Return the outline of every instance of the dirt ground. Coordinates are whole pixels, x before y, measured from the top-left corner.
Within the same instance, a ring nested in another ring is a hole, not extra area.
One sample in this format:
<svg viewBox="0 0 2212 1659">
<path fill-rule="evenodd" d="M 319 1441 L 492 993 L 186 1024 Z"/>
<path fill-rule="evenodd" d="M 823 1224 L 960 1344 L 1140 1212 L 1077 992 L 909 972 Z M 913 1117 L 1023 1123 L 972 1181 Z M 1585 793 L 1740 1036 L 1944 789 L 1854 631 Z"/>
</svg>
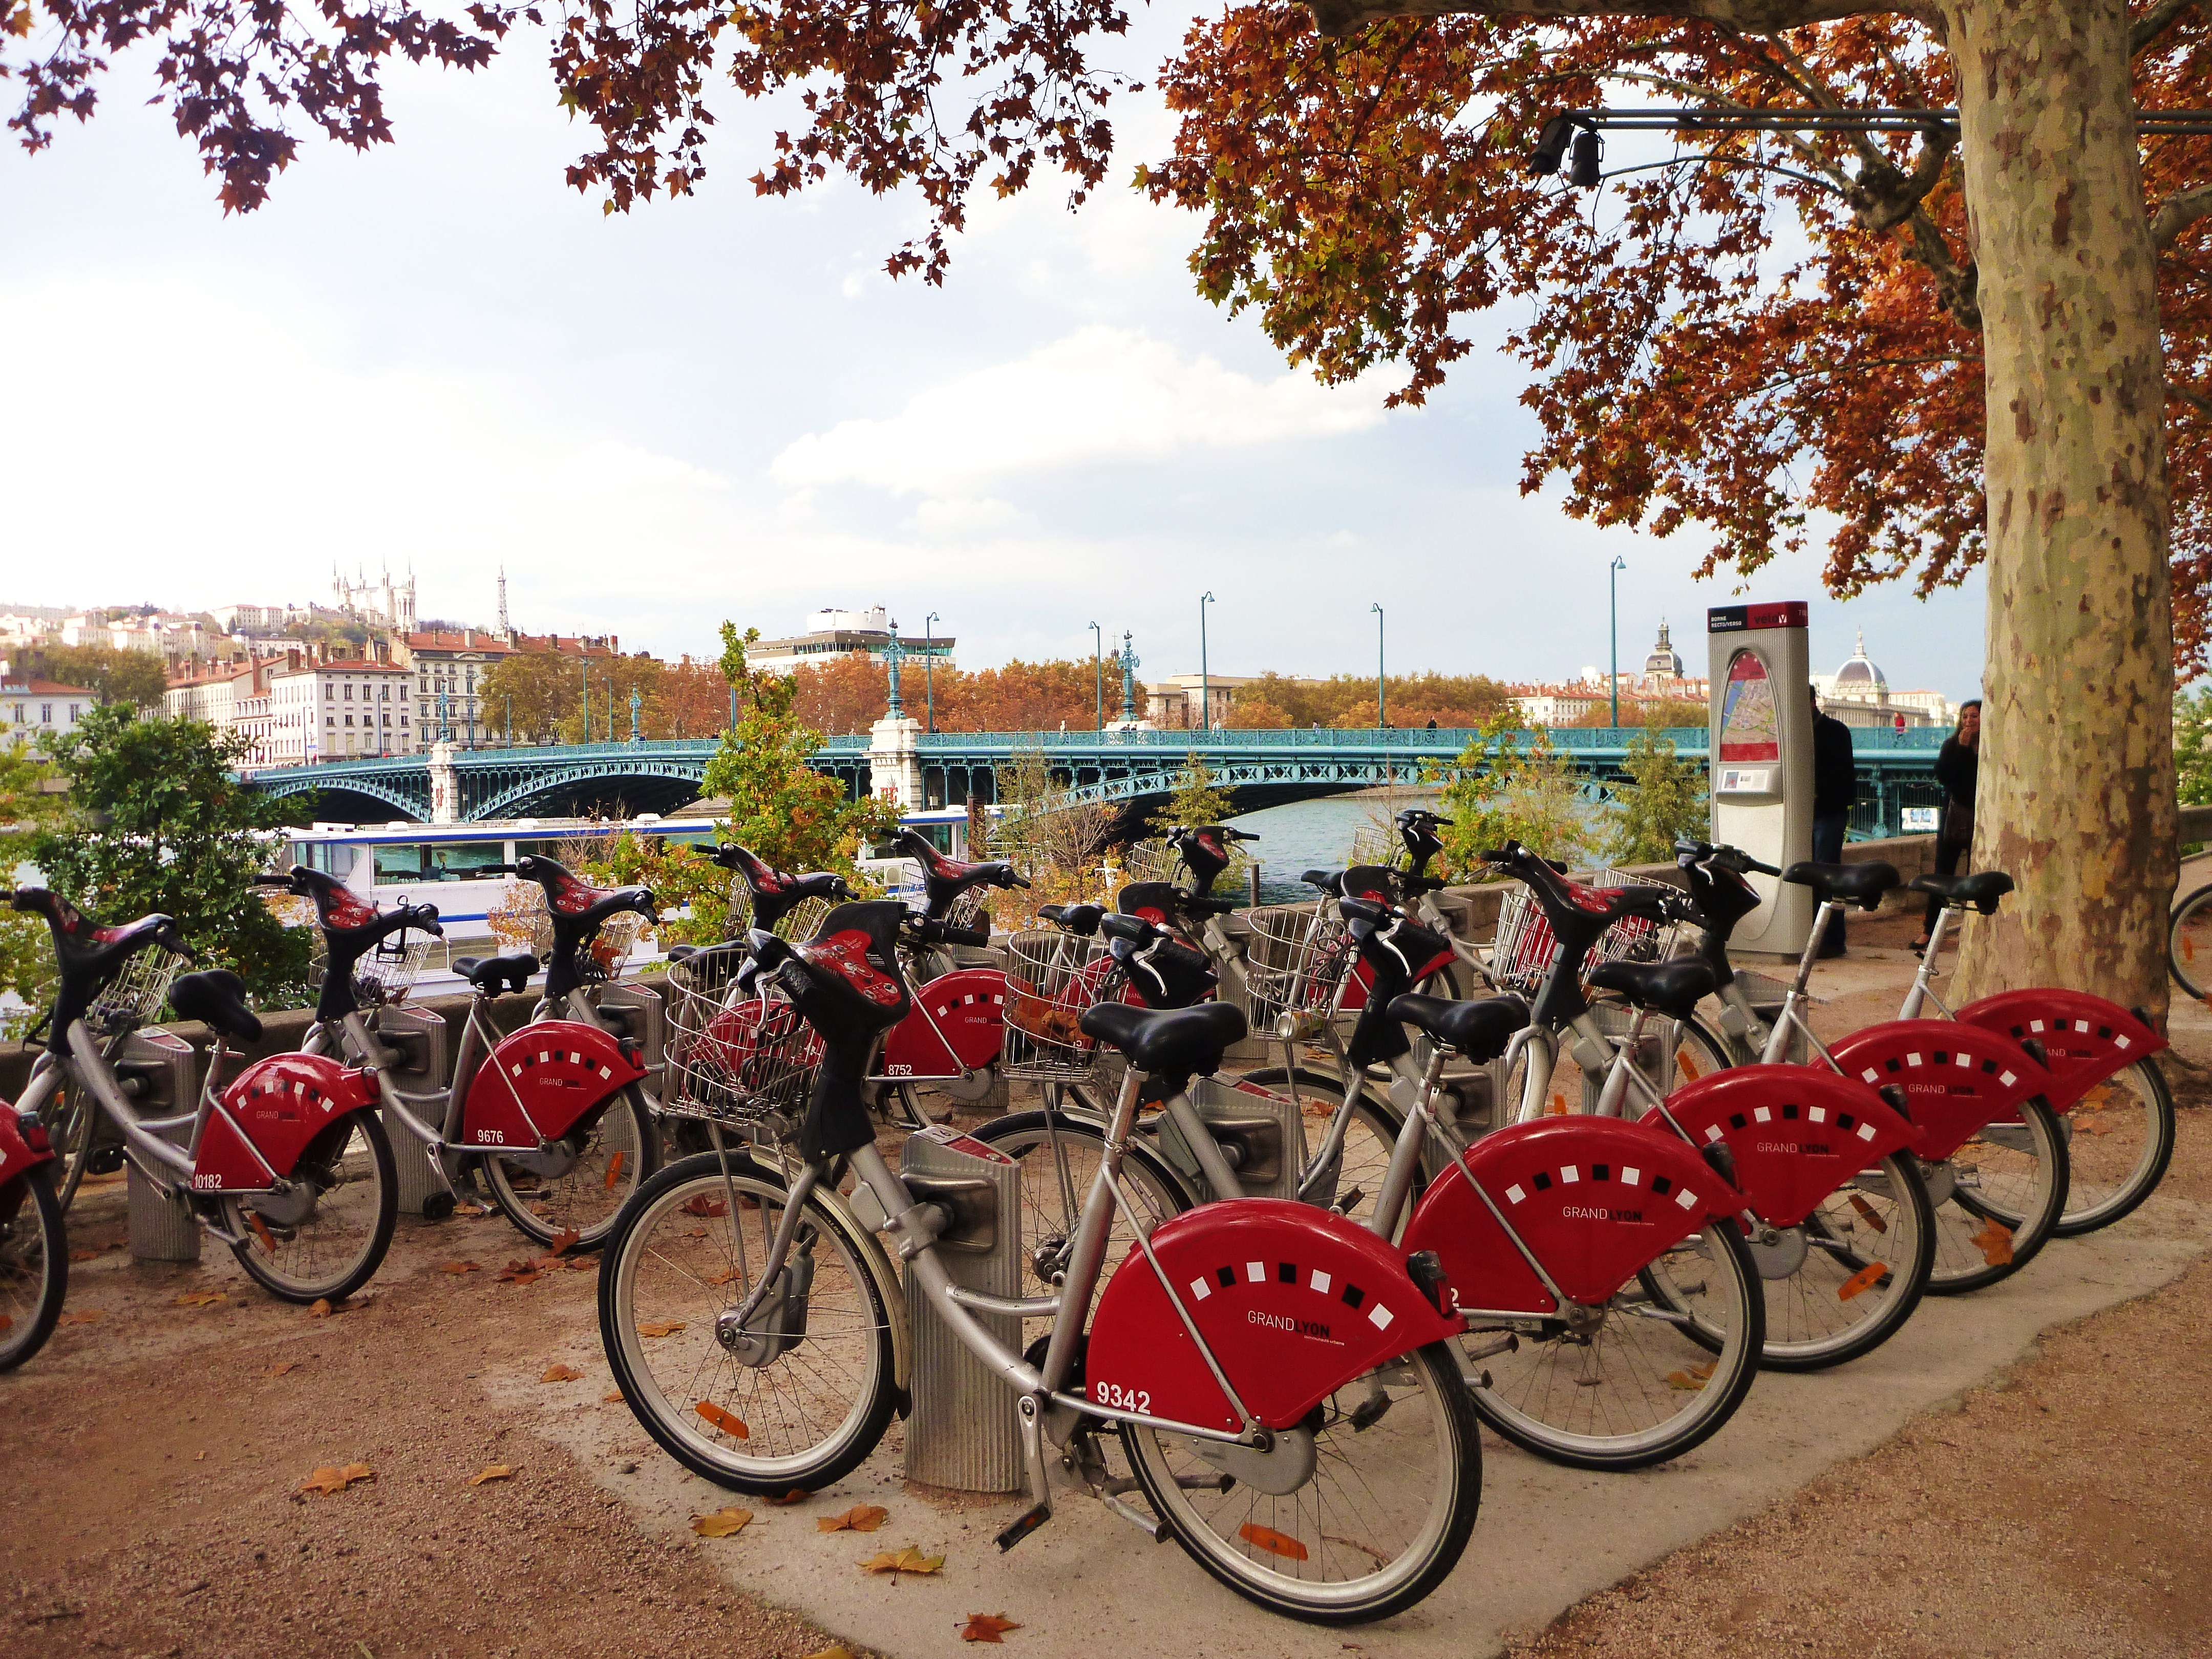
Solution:
<svg viewBox="0 0 2212 1659">
<path fill-rule="evenodd" d="M 216 1245 L 196 1267 L 134 1265 L 124 1252 L 120 1179 L 87 1191 L 74 1215 L 70 1323 L 27 1368 L 0 1380 L 0 1656 L 517 1656 L 720 1654 L 791 1659 L 833 1648 L 839 1638 L 721 1583 L 708 1553 L 729 1545 L 649 1534 L 574 1459 L 532 1430 L 541 1413 L 602 1408 L 611 1382 L 589 1334 L 596 1272 L 588 1262 L 518 1285 L 495 1278 L 522 1243 L 500 1218 L 403 1224 L 391 1259 L 362 1306 L 320 1319 L 261 1295 Z M 2033 1359 L 1741 1524 L 1656 1563 L 1515 1646 L 1526 1655 L 1938 1656 L 2203 1656 L 2212 1634 L 2212 1264 L 2200 1264 L 2160 1291 L 2051 1333 Z M 2169 1190 L 2212 1202 L 2212 1073 L 2185 1061 L 2168 1067 L 2184 1110 Z M 1854 956 L 1901 945 L 1911 927 L 1890 916 L 1855 925 Z M 299 1490 L 318 1468 L 362 1462 L 374 1476 L 332 1496 Z M 1875 1017 L 1852 996 L 1821 1012 L 1843 1028 Z M 1388 1653 L 1388 1637 L 1346 1632 L 1346 1650 Z M 582 1373 L 574 1381 L 534 1382 L 556 1364 Z M 1461 1571 L 1480 1571 L 1480 1528 Z M 503 1464 L 512 1474 L 472 1486 L 470 1477 Z"/>
</svg>

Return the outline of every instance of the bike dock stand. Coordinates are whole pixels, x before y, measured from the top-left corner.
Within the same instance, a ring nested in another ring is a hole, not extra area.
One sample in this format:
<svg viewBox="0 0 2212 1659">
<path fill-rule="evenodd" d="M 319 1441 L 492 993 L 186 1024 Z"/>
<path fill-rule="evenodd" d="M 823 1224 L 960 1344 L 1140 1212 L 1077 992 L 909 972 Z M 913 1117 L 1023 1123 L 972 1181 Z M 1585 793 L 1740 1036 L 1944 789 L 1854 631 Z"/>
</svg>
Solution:
<svg viewBox="0 0 2212 1659">
<path fill-rule="evenodd" d="M 906 1426 L 905 1464 L 907 1478 L 924 1484 L 983 1493 L 1014 1492 L 1026 1485 L 1019 1425 L 1002 1378 L 961 1342 L 923 1295 L 917 1279 L 908 1275 L 905 1291 L 914 1343 L 912 1381 L 913 1411 Z M 1020 1234 L 1019 1166 L 1002 1154 L 977 1157 L 963 1148 L 985 1149 L 969 1139 L 939 1129 L 909 1136 L 902 1152 L 901 1177 L 918 1203 L 939 1205 L 951 1222 L 935 1241 L 938 1255 L 954 1285 L 1008 1298 L 1020 1296 L 1024 1267 Z M 1021 1347 L 1021 1321 L 1012 1316 L 970 1310 L 996 1340 L 1018 1352 Z"/>
</svg>

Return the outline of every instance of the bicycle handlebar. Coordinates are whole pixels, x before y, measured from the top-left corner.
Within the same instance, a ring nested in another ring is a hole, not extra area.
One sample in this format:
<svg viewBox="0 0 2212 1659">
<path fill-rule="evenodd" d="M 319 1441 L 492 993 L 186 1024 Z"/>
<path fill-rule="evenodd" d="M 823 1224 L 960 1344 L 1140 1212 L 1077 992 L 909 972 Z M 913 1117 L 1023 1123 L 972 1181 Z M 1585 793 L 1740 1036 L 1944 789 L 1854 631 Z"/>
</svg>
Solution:
<svg viewBox="0 0 2212 1659">
<path fill-rule="evenodd" d="M 957 927 L 926 917 L 910 915 L 905 924 L 917 940 L 926 944 L 941 944 L 982 948 L 988 947 L 990 937 L 988 930 Z"/>
</svg>

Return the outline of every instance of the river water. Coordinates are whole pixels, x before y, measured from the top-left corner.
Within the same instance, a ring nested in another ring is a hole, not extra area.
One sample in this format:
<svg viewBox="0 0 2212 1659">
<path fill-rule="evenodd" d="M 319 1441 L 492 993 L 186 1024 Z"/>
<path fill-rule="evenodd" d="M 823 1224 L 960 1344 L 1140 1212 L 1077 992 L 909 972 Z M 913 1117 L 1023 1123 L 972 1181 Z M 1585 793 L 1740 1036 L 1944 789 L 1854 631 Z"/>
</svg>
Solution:
<svg viewBox="0 0 2212 1659">
<path fill-rule="evenodd" d="M 1308 868 L 1341 869 L 1349 860 L 1356 837 L 1364 832 L 1375 839 L 1388 834 L 1388 845 L 1396 844 L 1391 816 L 1409 805 L 1435 805 L 1436 791 L 1378 790 L 1300 802 L 1267 809 L 1227 820 L 1233 827 L 1260 836 L 1260 842 L 1246 844 L 1244 851 L 1261 863 L 1261 896 L 1263 902 L 1281 902 L 1315 898 L 1316 892 L 1297 879 Z"/>
</svg>

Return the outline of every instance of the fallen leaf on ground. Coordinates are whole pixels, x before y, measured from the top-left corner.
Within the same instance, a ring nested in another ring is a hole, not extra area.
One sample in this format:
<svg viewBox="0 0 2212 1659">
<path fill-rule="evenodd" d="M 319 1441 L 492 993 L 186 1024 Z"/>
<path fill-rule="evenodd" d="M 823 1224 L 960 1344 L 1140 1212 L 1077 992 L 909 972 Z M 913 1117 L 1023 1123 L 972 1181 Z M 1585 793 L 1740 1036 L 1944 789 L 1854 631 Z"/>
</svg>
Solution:
<svg viewBox="0 0 2212 1659">
<path fill-rule="evenodd" d="M 1003 1633 L 1022 1628 L 1021 1625 L 1008 1619 L 1002 1612 L 997 1614 L 971 1613 L 961 1633 L 963 1641 L 1001 1644 Z"/>
<path fill-rule="evenodd" d="M 944 1556 L 925 1556 L 918 1547 L 909 1546 L 901 1551 L 880 1553 L 864 1564 L 864 1570 L 874 1573 L 927 1575 L 935 1573 L 942 1567 Z"/>
<path fill-rule="evenodd" d="M 749 1427 L 741 1419 L 712 1401 L 699 1401 L 694 1407 L 697 1414 L 717 1428 L 736 1438 L 747 1440 L 750 1437 Z"/>
<path fill-rule="evenodd" d="M 532 1263 L 519 1261 L 511 1261 L 495 1275 L 496 1281 L 520 1285 L 526 1285 L 535 1282 L 541 1275 Z"/>
<path fill-rule="evenodd" d="M 1685 1370 L 1678 1370 L 1668 1373 L 1664 1379 L 1669 1387 L 1682 1391 L 1701 1391 L 1714 1373 L 1717 1362 L 1706 1362 L 1691 1366 Z"/>
<path fill-rule="evenodd" d="M 278 1362 L 270 1366 L 265 1374 L 271 1377 L 281 1377 L 299 1368 L 301 1362 L 293 1360 Z"/>
<path fill-rule="evenodd" d="M 342 1467 L 326 1466 L 317 1468 L 298 1488 L 301 1492 L 313 1491 L 331 1495 L 343 1492 L 352 1484 L 374 1480 L 375 1476 L 367 1463 L 356 1462 Z"/>
<path fill-rule="evenodd" d="M 662 1338 L 687 1328 L 686 1322 L 673 1320 L 641 1322 L 636 1328 L 641 1334 L 648 1338 Z"/>
<path fill-rule="evenodd" d="M 510 1466 L 501 1464 L 485 1466 L 476 1474 L 468 1478 L 466 1484 L 474 1486 L 479 1486 L 485 1484 L 510 1478 L 514 1472 Z"/>
<path fill-rule="evenodd" d="M 93 1260 L 105 1253 L 105 1247 L 98 1248 L 84 1248 L 74 1249 L 70 1253 L 70 1260 L 73 1262 L 80 1262 Z"/>
<path fill-rule="evenodd" d="M 750 1512 L 741 1509 L 724 1508 L 710 1514 L 694 1516 L 690 1526 L 695 1534 L 703 1537 L 718 1538 L 731 1536 L 741 1530 L 753 1517 Z"/>
<path fill-rule="evenodd" d="M 810 1492 L 800 1489 L 793 1489 L 780 1496 L 769 1497 L 766 1501 L 771 1504 L 780 1506 L 793 1504 L 804 1501 L 812 1495 Z"/>
<path fill-rule="evenodd" d="M 480 1270 L 480 1264 L 473 1261 L 458 1260 L 446 1262 L 441 1265 L 441 1271 L 457 1276 Z"/>
<path fill-rule="evenodd" d="M 888 1511 L 884 1507 L 862 1504 L 838 1515 L 817 1518 L 818 1530 L 827 1533 L 845 1530 L 868 1533 L 878 1529 L 887 1517 Z"/>
<path fill-rule="evenodd" d="M 220 1290 L 181 1293 L 173 1298 L 173 1305 L 190 1307 L 210 1306 L 228 1303 L 227 1292 Z"/>
<path fill-rule="evenodd" d="M 541 1376 L 541 1382 L 553 1382 L 579 1380 L 584 1375 L 581 1371 L 562 1364 L 556 1364 L 547 1368 Z"/>
<path fill-rule="evenodd" d="M 802 1659 L 854 1659 L 850 1650 L 842 1644 L 836 1645 L 804 1656 Z"/>
<path fill-rule="evenodd" d="M 97 1322 L 102 1316 L 103 1310 L 65 1310 L 56 1322 L 59 1326 L 84 1325 Z"/>
<path fill-rule="evenodd" d="M 1299 1540 L 1273 1528 L 1248 1522 L 1239 1528 L 1239 1535 L 1245 1542 L 1263 1552 L 1291 1559 L 1304 1561 L 1308 1559 L 1308 1550 Z"/>
<path fill-rule="evenodd" d="M 365 1304 L 368 1298 L 364 1297 L 359 1298 L 349 1297 L 340 1298 L 335 1301 L 326 1298 L 318 1299 L 309 1310 L 309 1316 L 320 1319 L 350 1311 Z"/>
<path fill-rule="evenodd" d="M 555 1234 L 550 1243 L 550 1254 L 556 1256 L 562 1255 L 580 1242 L 581 1234 L 579 1230 L 570 1227 L 562 1229 Z"/>
<path fill-rule="evenodd" d="M 607 1393 L 602 1396 L 604 1403 L 619 1403 L 623 1400 L 623 1396 L 620 1390 L 617 1389 Z"/>
<path fill-rule="evenodd" d="M 697 1194 L 679 1207 L 684 1213 L 703 1218 L 725 1217 L 728 1213 L 726 1200 L 712 1199 L 704 1194 Z"/>
<path fill-rule="evenodd" d="M 1986 1220 L 1984 1230 L 1970 1237 L 1969 1241 L 1980 1249 L 1987 1264 L 1992 1267 L 2006 1265 L 2014 1260 L 2012 1232 L 1993 1218 Z"/>
<path fill-rule="evenodd" d="M 721 1273 L 709 1276 L 706 1281 L 708 1285 L 719 1286 L 732 1283 L 740 1276 L 738 1269 L 733 1267 Z"/>
</svg>

